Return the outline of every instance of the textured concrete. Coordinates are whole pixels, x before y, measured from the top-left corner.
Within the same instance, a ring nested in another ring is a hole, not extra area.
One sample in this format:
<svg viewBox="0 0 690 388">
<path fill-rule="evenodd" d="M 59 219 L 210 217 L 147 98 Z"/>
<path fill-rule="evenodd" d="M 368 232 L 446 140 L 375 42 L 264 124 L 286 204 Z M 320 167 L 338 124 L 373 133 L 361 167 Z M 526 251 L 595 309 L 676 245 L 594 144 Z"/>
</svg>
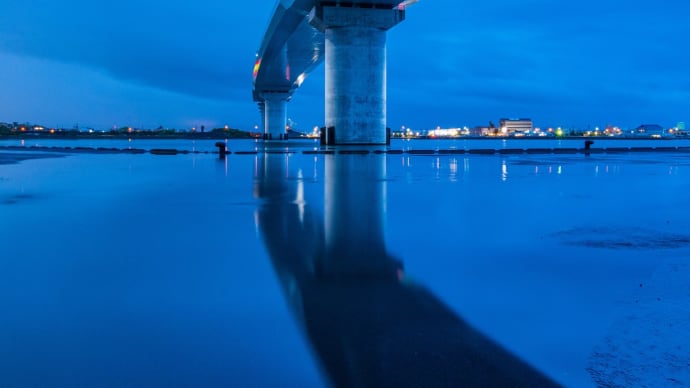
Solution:
<svg viewBox="0 0 690 388">
<path fill-rule="evenodd" d="M 260 127 L 259 127 L 262 133 L 266 133 L 266 118 L 265 101 L 260 101 L 259 103 L 258 101 L 258 106 L 260 114 Z"/>
<path fill-rule="evenodd" d="M 323 7 L 320 11 L 318 20 L 319 26 L 325 30 L 325 126 L 334 128 L 335 144 L 386 144 L 386 31 L 402 19 L 397 10 L 337 7 Z"/>
<path fill-rule="evenodd" d="M 268 101 L 266 94 L 278 91 L 291 94 L 300 87 L 306 76 L 322 62 L 326 61 L 326 114 L 325 125 L 333 136 L 325 136 L 326 144 L 387 144 L 386 119 L 386 69 L 385 32 L 403 20 L 405 16 L 404 8 L 398 8 L 398 0 L 376 0 L 341 2 L 310 0 L 279 1 L 255 60 L 253 97 L 256 102 Z M 278 125 L 270 121 L 264 125 L 266 136 L 275 137 Z M 268 107 L 264 119 L 271 118 Z"/>
<path fill-rule="evenodd" d="M 335 144 L 386 144 L 386 70 L 385 31 L 370 27 L 355 26 L 326 29 L 325 97 L 325 127 L 335 127 Z"/>
<path fill-rule="evenodd" d="M 264 133 L 270 140 L 281 140 L 286 134 L 286 104 L 289 97 L 289 93 L 264 93 L 265 103 L 265 128 Z"/>
</svg>

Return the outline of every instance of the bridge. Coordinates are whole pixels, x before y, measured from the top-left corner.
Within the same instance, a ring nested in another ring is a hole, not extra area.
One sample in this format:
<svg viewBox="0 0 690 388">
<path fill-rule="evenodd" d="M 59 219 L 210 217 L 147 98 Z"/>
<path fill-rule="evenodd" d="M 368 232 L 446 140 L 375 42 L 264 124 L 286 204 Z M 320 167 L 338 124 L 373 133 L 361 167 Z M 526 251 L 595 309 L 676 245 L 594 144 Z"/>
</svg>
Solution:
<svg viewBox="0 0 690 388">
<path fill-rule="evenodd" d="M 388 140 L 386 125 L 386 31 L 404 20 L 406 6 L 417 0 L 384 0 L 345 1 L 295 0 L 280 0 L 276 6 L 257 54 L 253 72 L 253 99 L 257 102 L 262 119 L 264 140 L 287 140 L 286 120 L 287 103 L 309 74 L 325 61 L 325 127 L 324 141 L 328 144 L 386 144 Z"/>
</svg>

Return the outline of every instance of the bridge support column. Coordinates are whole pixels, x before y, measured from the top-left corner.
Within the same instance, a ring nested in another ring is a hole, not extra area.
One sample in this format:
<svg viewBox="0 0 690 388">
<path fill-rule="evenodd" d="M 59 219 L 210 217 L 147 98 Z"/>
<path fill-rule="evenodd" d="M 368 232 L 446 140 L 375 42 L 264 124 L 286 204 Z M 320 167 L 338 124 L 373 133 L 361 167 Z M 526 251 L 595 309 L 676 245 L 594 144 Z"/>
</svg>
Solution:
<svg viewBox="0 0 690 388">
<path fill-rule="evenodd" d="M 324 6 L 318 8 L 313 23 L 325 32 L 325 128 L 334 127 L 334 144 L 386 144 L 386 30 L 391 28 L 404 19 L 404 11 L 397 9 L 389 9 Z"/>
<path fill-rule="evenodd" d="M 260 129 L 262 136 L 265 132 L 266 124 L 265 118 L 266 119 L 265 107 L 265 103 L 264 101 L 260 101 L 257 105 L 258 105 L 260 117 L 260 126 L 256 129 L 260 128 Z"/>
<path fill-rule="evenodd" d="M 289 93 L 276 92 L 274 93 L 264 93 L 265 114 L 264 123 L 264 140 L 282 140 L 287 139 L 286 124 L 286 113 L 287 109 L 286 105 L 289 98 Z"/>
</svg>

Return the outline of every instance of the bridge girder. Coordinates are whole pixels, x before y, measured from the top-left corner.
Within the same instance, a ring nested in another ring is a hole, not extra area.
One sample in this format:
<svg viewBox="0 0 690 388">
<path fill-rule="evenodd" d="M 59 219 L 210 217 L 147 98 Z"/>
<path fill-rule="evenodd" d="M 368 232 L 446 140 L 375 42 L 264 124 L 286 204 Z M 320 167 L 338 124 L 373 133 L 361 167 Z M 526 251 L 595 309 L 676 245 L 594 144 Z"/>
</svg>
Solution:
<svg viewBox="0 0 690 388">
<path fill-rule="evenodd" d="M 404 19 L 404 7 L 399 9 L 400 0 L 336 1 L 302 0 L 280 0 L 277 4 L 256 57 L 253 75 L 253 99 L 258 102 L 275 101 L 276 92 L 284 97 L 282 101 L 288 101 L 292 95 L 302 84 L 308 75 L 326 59 L 327 42 L 330 31 L 355 27 L 385 31 Z M 385 38 L 382 45 L 380 41 L 374 45 L 382 50 L 384 60 L 372 63 L 378 70 L 366 76 L 383 76 L 382 91 L 372 89 L 374 93 L 382 94 L 380 99 L 383 103 L 368 108 L 363 105 L 354 111 L 354 115 L 361 113 L 368 115 L 374 111 L 379 111 L 380 118 L 356 124 L 362 128 L 374 123 L 377 128 L 381 122 L 385 132 Z M 361 88 L 359 83 L 342 88 L 335 98 L 339 98 Z M 339 111 L 329 115 L 343 117 L 352 113 L 339 108 L 338 104 L 329 103 Z M 274 128 L 284 127 L 286 123 L 267 123 L 264 128 Z M 364 62 L 357 64 L 356 69 L 365 69 L 368 65 Z M 380 56 L 382 53 L 368 53 L 360 50 L 362 55 Z M 357 54 L 352 54 L 348 60 L 356 60 Z M 338 84 L 348 77 L 338 77 Z M 349 128 L 349 121 L 339 121 Z M 353 100 L 361 100 L 363 96 L 355 96 Z M 335 72 L 327 72 L 327 79 Z M 363 90 L 359 94 L 365 94 L 371 91 Z M 329 117 L 328 105 L 325 111 Z M 340 68 L 342 63 L 334 66 Z M 327 86 L 327 101 L 329 94 Z M 364 139 L 372 138 L 367 135 Z"/>
</svg>

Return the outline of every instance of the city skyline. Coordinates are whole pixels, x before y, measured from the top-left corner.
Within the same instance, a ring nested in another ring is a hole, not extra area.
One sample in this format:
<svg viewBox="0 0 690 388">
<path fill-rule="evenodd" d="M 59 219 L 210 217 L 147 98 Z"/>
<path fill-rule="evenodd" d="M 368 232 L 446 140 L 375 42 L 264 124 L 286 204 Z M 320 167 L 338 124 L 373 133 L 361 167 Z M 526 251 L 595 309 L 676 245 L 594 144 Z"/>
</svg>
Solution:
<svg viewBox="0 0 690 388">
<path fill-rule="evenodd" d="M 675 0 L 663 4 L 632 1 L 623 6 L 611 0 L 556 4 L 540 0 L 523 2 L 500 0 L 481 3 L 423 0 L 409 9 L 406 21 L 388 33 L 388 127 L 428 128 L 485 125 L 502 117 L 531 117 L 537 126 L 594 127 L 610 124 L 628 128 L 650 122 L 669 127 L 688 119 L 690 104 L 690 57 L 683 42 L 690 25 L 678 17 L 690 11 L 690 4 Z M 78 125 L 103 129 L 117 126 L 190 128 L 205 125 L 208 129 L 225 125 L 251 131 L 261 120 L 251 96 L 251 74 L 254 56 L 275 5 L 274 1 L 247 2 L 241 5 L 211 1 L 202 8 L 199 4 L 153 0 L 140 3 L 125 1 L 115 4 L 93 4 L 82 0 L 54 1 L 35 0 L 2 6 L 0 17 L 0 84 L 0 122 L 20 120 L 66 128 Z M 323 66 L 310 75 L 288 105 L 288 115 L 302 131 L 323 124 Z"/>
</svg>

